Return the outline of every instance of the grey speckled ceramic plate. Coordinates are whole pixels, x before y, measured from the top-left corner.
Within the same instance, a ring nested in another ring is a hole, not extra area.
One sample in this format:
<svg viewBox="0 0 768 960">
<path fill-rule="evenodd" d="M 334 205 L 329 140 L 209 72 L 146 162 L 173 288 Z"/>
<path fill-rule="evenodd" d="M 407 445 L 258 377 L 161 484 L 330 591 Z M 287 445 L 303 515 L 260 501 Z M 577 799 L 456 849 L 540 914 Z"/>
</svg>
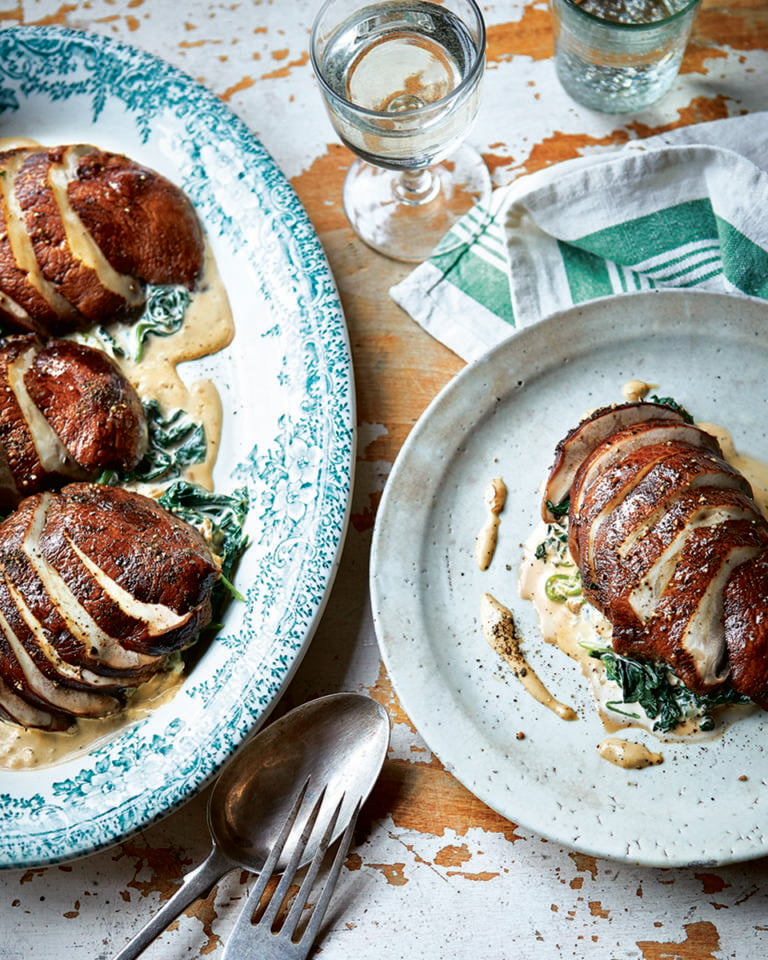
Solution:
<svg viewBox="0 0 768 960">
<path fill-rule="evenodd" d="M 245 601 L 230 604 L 220 634 L 196 659 L 179 694 L 147 718 L 71 761 L 45 769 L 0 772 L 0 867 L 19 867 L 68 859 L 108 845 L 168 813 L 208 781 L 251 730 L 261 724 L 289 680 L 311 638 L 334 576 L 347 520 L 354 445 L 354 396 L 348 339 L 336 289 L 319 242 L 291 186 L 253 134 L 215 96 L 172 67 L 140 51 L 105 38 L 56 28 L 0 29 L 0 137 L 29 137 L 49 145 L 86 141 L 125 154 L 165 174 L 188 193 L 204 224 L 233 308 L 236 334 L 229 349 L 184 368 L 187 380 L 210 377 L 219 385 L 225 421 L 215 480 L 223 493 L 245 486 L 251 503 L 247 530 L 252 540 L 238 568 L 235 582 Z"/>
<path fill-rule="evenodd" d="M 729 427 L 739 449 L 768 462 L 768 304 L 705 293 L 669 291 L 610 298 L 573 309 L 520 332 L 464 371 L 437 397 L 410 435 L 387 483 L 375 530 L 371 573 L 374 619 L 383 656 L 402 704 L 434 753 L 467 788 L 505 817 L 566 846 L 589 854 L 650 865 L 720 864 L 768 855 L 768 714 L 757 712 L 731 725 L 721 737 L 707 742 L 662 745 L 664 763 L 641 771 L 624 771 L 599 758 L 595 747 L 605 734 L 577 665 L 541 641 L 531 604 L 519 599 L 516 588 L 521 548 L 538 514 L 537 488 L 552 462 L 555 442 L 590 408 L 621 400 L 621 385 L 634 377 L 659 385 L 661 394 L 674 396 L 698 418 Z M 512 608 L 522 632 L 526 654 L 554 695 L 578 708 L 580 720 L 564 723 L 526 694 L 488 646 L 479 627 L 479 601 L 485 590 Z M 485 517 L 484 490 L 493 476 L 503 476 L 509 490 L 496 556 L 490 570 L 481 574 L 474 560 L 474 541 Z M 655 737 L 638 732 L 632 736 L 659 750 Z"/>
</svg>

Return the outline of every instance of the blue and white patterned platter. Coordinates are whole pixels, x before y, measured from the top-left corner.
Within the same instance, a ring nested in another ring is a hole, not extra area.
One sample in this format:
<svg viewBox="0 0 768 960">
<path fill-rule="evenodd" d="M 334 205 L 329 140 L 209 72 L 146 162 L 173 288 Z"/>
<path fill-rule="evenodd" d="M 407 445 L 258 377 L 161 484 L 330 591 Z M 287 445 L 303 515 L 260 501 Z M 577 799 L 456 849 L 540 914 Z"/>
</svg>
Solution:
<svg viewBox="0 0 768 960">
<path fill-rule="evenodd" d="M 195 662 L 178 694 L 151 715 L 80 757 L 48 768 L 0 772 L 0 867 L 24 867 L 66 860 L 112 844 L 168 813 L 208 782 L 249 732 L 262 723 L 298 664 L 310 640 L 334 576 L 347 523 L 354 444 L 354 398 L 348 338 L 335 286 L 318 240 L 292 188 L 259 142 L 216 97 L 170 66 L 132 48 L 101 37 L 55 28 L 20 28 L 0 31 L 0 137 L 26 136 L 46 144 L 88 142 L 124 154 L 164 174 L 186 191 L 203 221 L 232 304 L 237 335 L 229 349 L 194 365 L 189 378 L 214 377 L 223 398 L 224 430 L 215 476 L 217 490 L 228 491 L 246 485 L 251 502 L 247 531 L 252 539 L 236 573 L 236 585 L 245 600 L 230 605 L 220 634 Z"/>
</svg>

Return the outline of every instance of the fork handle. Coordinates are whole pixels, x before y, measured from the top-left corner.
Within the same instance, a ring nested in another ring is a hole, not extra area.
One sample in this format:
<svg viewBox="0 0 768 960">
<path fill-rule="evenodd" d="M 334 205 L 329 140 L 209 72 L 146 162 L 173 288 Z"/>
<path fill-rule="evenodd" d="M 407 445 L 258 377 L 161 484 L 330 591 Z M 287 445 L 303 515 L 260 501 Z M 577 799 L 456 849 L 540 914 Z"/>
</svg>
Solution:
<svg viewBox="0 0 768 960">
<path fill-rule="evenodd" d="M 205 861 L 185 876 L 180 888 L 112 960 L 134 960 L 189 904 L 206 894 L 223 875 L 236 865 L 228 858 L 214 845 Z"/>
</svg>

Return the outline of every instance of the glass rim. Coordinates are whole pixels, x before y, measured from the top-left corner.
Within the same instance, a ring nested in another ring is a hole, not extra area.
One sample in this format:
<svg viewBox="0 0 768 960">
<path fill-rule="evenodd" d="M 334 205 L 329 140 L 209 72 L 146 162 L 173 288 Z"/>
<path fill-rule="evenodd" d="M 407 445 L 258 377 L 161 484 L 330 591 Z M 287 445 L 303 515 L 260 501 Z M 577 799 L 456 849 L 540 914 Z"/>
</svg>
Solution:
<svg viewBox="0 0 768 960">
<path fill-rule="evenodd" d="M 365 107 L 356 103 L 340 94 L 331 87 L 322 73 L 316 51 L 316 39 L 320 21 L 327 8 L 337 0 L 325 0 L 317 14 L 311 30 L 309 49 L 310 59 L 314 73 L 324 92 L 331 98 L 347 106 L 362 116 L 378 119 L 407 119 L 439 107 L 452 100 L 476 82 L 478 74 L 484 72 L 487 37 L 486 26 L 482 12 L 476 0 L 463 0 L 466 4 L 474 10 L 479 28 L 478 42 L 475 50 L 477 57 L 471 69 L 458 85 L 443 97 L 421 106 L 393 113 Z M 360 8 L 396 5 L 397 0 L 372 0 Z M 428 5 L 443 6 L 442 0 L 422 0 Z"/>
<path fill-rule="evenodd" d="M 654 29 L 664 26 L 680 18 L 702 3 L 702 0 L 690 0 L 685 6 L 666 17 L 654 21 L 629 23 L 607 19 L 583 9 L 580 4 L 582 0 L 560 0 L 564 5 L 589 21 L 613 29 L 632 31 L 638 31 Z"/>
</svg>

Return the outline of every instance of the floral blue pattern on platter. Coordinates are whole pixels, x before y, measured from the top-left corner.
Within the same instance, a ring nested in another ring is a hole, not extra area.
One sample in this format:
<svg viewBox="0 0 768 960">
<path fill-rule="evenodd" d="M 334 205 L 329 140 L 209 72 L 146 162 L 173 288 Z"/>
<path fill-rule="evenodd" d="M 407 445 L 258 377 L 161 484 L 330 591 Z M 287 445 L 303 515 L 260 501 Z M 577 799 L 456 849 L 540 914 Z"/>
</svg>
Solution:
<svg viewBox="0 0 768 960">
<path fill-rule="evenodd" d="M 28 137 L 45 144 L 87 142 L 124 154 L 164 174 L 185 190 L 203 221 L 234 311 L 236 335 L 230 348 L 194 364 L 189 377 L 214 379 L 223 400 L 224 430 L 215 476 L 217 490 L 246 486 L 251 502 L 247 531 L 251 541 L 237 571 L 236 586 L 245 599 L 229 606 L 220 635 L 199 654 L 176 696 L 147 717 L 77 757 L 48 768 L 0 771 L 0 867 L 21 867 L 58 862 L 108 846 L 170 812 L 213 777 L 248 733 L 263 723 L 307 648 L 336 571 L 348 517 L 354 446 L 354 400 L 349 343 L 337 292 L 320 244 L 295 193 L 268 153 L 239 119 L 213 95 L 178 70 L 138 50 L 102 37 L 64 29 L 34 27 L 0 30 L 0 137 Z"/>
</svg>

